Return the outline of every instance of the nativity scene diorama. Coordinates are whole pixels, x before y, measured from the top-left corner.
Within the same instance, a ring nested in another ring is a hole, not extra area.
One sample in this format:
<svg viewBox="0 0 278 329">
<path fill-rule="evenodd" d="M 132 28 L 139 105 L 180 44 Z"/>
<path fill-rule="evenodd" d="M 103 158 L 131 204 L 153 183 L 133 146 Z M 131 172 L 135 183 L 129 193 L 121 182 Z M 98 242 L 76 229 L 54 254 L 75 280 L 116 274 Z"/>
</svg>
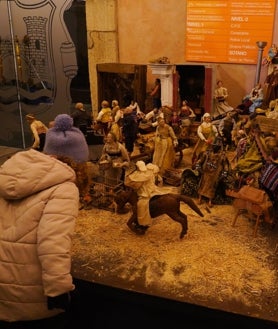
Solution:
<svg viewBox="0 0 278 329">
<path fill-rule="evenodd" d="M 0 43 L 0 121 L 5 123 L 0 131 L 0 144 L 36 152 L 45 152 L 48 131 L 56 128 L 58 114 L 70 116 L 68 120 L 88 147 L 88 160 L 78 164 L 64 158 L 64 165 L 74 167 L 79 191 L 75 205 L 77 216 L 73 235 L 71 273 L 75 279 L 124 289 L 232 312 L 246 312 L 252 316 L 277 320 L 277 285 L 278 157 L 278 46 L 271 44 L 261 63 L 266 74 L 263 79 L 237 88 L 241 93 L 236 97 L 231 83 L 240 79 L 228 65 L 199 65 L 179 61 L 180 65 L 172 64 L 167 54 L 145 62 L 137 48 L 123 57 L 120 29 L 113 25 L 117 1 L 88 1 L 17 0 L 0 2 L 2 17 Z M 85 4 L 94 3 L 94 16 L 85 15 Z M 77 153 L 87 158 L 87 148 L 78 147 Z M 118 63 L 119 59 L 127 58 L 129 64 Z M 182 51 L 174 48 L 178 59 Z"/>
<path fill-rule="evenodd" d="M 206 204 L 209 211 L 215 205 L 231 203 L 243 198 L 238 193 L 246 185 L 265 193 L 264 204 L 258 201 L 255 196 L 242 202 L 242 209 L 247 208 L 257 216 L 257 222 L 264 219 L 272 225 L 276 224 L 277 195 L 278 121 L 278 64 L 277 47 L 274 43 L 261 63 L 268 68 L 268 74 L 263 84 L 258 83 L 250 88 L 242 98 L 242 103 L 235 107 L 230 105 L 230 92 L 221 79 L 216 80 L 212 97 L 214 106 L 210 114 L 203 107 L 201 117 L 199 109 L 192 108 L 189 100 L 180 98 L 174 105 L 168 104 L 163 97 L 163 84 L 169 75 L 154 79 L 155 83 L 152 89 L 147 94 L 146 104 L 139 104 L 134 86 L 124 89 L 120 98 L 122 84 L 117 85 L 117 95 L 110 99 L 101 99 L 101 108 L 91 113 L 88 126 L 78 126 L 85 134 L 88 144 L 92 144 L 92 139 L 98 137 L 104 147 L 98 159 L 89 165 L 89 171 L 96 167 L 98 175 L 91 174 L 90 194 L 80 202 L 85 209 L 107 203 L 119 209 L 119 198 L 112 195 L 115 191 L 132 189 L 136 191 L 138 201 L 133 208 L 132 223 L 127 225 L 136 234 L 144 234 L 152 223 L 140 224 L 140 204 L 144 198 L 144 210 L 150 208 L 152 198 L 159 198 L 161 193 L 159 187 L 164 185 L 173 186 L 179 189 L 178 193 L 186 197 L 185 202 L 199 212 L 198 207 L 186 198 L 195 198 L 198 205 Z M 28 7 L 22 4 L 20 20 L 3 22 L 8 27 L 12 22 L 17 31 L 25 31 L 20 37 L 14 34 L 9 38 L 0 38 L 0 97 L 5 108 L 12 108 L 20 100 L 20 110 L 25 116 L 29 114 L 31 106 L 35 104 L 43 120 L 49 117 L 49 111 L 59 112 L 69 110 L 70 95 L 69 84 L 78 71 L 75 55 L 75 49 L 65 23 L 56 18 L 51 23 L 43 5 L 37 9 L 38 16 L 28 16 Z M 150 177 L 154 191 L 149 191 L 143 183 L 143 191 L 128 186 L 126 180 L 134 175 L 138 161 L 156 166 L 157 170 L 155 177 Z M 57 55 L 50 46 L 53 39 L 53 32 L 62 23 L 64 32 L 54 37 L 60 51 Z M 153 67 L 164 65 L 171 66 L 169 57 L 164 56 L 150 62 Z M 187 232 L 186 220 L 179 217 L 179 207 L 177 213 L 169 216 L 183 224 L 182 238 Z M 128 75 L 126 83 L 131 86 L 134 81 L 132 76 Z M 22 129 L 18 127 L 13 130 L 18 135 Z M 111 93 L 103 92 L 101 95 L 111 97 Z M 8 111 L 11 118 L 16 115 L 13 111 Z M 10 65 L 13 56 L 15 60 L 14 67 Z M 64 74 L 57 74 L 58 67 Z M 12 13 L 20 9 L 14 6 Z M 103 202 L 97 201 L 100 194 Z M 5 129 L 1 138 L 5 139 Z M 58 16 L 57 7 L 54 14 Z M 68 8 L 64 5 L 65 14 Z M 81 107 L 78 112 L 85 111 Z M 149 209 L 148 216 L 153 212 Z"/>
<path fill-rule="evenodd" d="M 242 98 L 243 102 L 234 108 L 228 104 L 228 93 L 222 81 L 218 81 L 214 96 L 216 101 L 214 111 L 210 113 L 204 112 L 200 121 L 196 121 L 196 115 L 186 100 L 181 101 L 178 108 L 166 105 L 151 108 L 142 113 L 139 104 L 132 100 L 122 108 L 117 100 L 117 116 L 111 116 L 104 134 L 104 150 L 112 134 L 116 150 L 109 153 L 97 163 L 97 177 L 92 178 L 91 199 L 83 204 L 83 208 L 90 209 L 92 205 L 123 213 L 130 210 L 132 214 L 126 226 L 136 234 L 143 236 L 152 225 L 152 218 L 165 214 L 182 225 L 181 238 L 187 233 L 187 216 L 180 211 L 180 202 L 184 202 L 201 216 L 204 216 L 198 205 L 206 205 L 207 212 L 213 211 L 214 205 L 232 204 L 236 211 L 235 226 L 236 219 L 243 210 L 255 217 L 254 235 L 256 235 L 260 222 L 266 222 L 272 229 L 277 222 L 278 170 L 278 124 L 277 65 L 273 64 L 273 71 L 266 77 L 264 89 L 259 82 Z M 117 168 L 119 175 L 106 179 L 109 168 Z M 116 121 L 121 138 L 117 139 L 112 131 Z M 99 205 L 96 198 L 102 188 L 102 201 L 107 204 Z M 167 193 L 161 187 L 176 187 L 175 193 Z M 157 208 L 160 199 L 164 207 Z M 103 199 L 104 190 L 108 191 Z M 153 169 L 148 170 L 149 164 Z M 121 148 L 126 149 L 124 154 Z"/>
</svg>

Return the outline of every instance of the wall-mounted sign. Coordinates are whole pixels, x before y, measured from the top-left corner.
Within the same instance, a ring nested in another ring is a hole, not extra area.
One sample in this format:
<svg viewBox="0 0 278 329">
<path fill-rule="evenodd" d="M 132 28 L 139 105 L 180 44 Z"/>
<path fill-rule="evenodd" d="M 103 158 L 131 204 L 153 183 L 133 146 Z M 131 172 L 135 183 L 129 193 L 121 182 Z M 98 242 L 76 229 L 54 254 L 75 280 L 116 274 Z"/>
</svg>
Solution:
<svg viewBox="0 0 278 329">
<path fill-rule="evenodd" d="M 266 1 L 235 1 L 231 0 L 223 1 L 199 1 L 193 0 L 191 1 L 186 1 L 187 15 L 186 24 L 185 57 L 186 61 L 202 62 L 216 62 L 227 63 L 250 64 L 256 64 L 258 53 L 257 41 L 266 41 L 267 45 L 264 54 L 271 47 L 274 21 L 276 0 Z"/>
</svg>

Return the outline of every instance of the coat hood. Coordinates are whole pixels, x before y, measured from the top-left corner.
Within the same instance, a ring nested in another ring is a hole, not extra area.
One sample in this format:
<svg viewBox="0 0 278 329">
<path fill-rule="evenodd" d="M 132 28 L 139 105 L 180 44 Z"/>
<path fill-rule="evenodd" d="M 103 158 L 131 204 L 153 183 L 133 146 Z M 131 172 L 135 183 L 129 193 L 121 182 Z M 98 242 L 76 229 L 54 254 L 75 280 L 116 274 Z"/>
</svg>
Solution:
<svg viewBox="0 0 278 329">
<path fill-rule="evenodd" d="M 31 150 L 18 152 L 5 162 L 0 168 L 0 197 L 1 197 L 7 200 L 19 200 L 58 184 L 68 181 L 74 182 L 76 177 L 74 170 L 64 163 L 50 156 L 34 150 L 30 149 Z"/>
</svg>

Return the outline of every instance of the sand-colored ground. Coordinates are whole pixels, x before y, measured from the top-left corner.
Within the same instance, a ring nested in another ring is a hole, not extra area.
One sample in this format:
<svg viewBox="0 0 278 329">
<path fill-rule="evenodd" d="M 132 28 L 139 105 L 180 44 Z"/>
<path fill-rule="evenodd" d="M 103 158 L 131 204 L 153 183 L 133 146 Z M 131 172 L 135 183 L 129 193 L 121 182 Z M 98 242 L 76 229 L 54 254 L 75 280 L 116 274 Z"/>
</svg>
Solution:
<svg viewBox="0 0 278 329">
<path fill-rule="evenodd" d="M 122 215 L 116 214 L 111 211 L 94 208 L 90 210 L 81 210 L 77 223 L 73 244 L 73 275 L 77 278 L 150 294 L 218 309 L 278 322 L 277 259 L 277 228 L 272 228 L 266 223 L 260 223 L 257 237 L 253 238 L 254 220 L 246 215 L 241 215 L 233 228 L 231 224 L 235 214 L 235 210 L 232 205 L 214 205 L 208 213 L 205 202 L 200 207 L 205 216 L 201 218 L 185 204 L 181 204 L 181 210 L 188 215 L 189 228 L 188 233 L 181 241 L 179 238 L 180 226 L 166 215 L 161 216 L 153 220 L 153 224 L 144 236 L 138 236 L 129 230 L 126 223 L 131 213 Z M 185 150 L 182 166 L 186 167 L 190 161 L 190 150 Z M 179 193 L 179 187 L 164 186 L 163 189 Z"/>
</svg>

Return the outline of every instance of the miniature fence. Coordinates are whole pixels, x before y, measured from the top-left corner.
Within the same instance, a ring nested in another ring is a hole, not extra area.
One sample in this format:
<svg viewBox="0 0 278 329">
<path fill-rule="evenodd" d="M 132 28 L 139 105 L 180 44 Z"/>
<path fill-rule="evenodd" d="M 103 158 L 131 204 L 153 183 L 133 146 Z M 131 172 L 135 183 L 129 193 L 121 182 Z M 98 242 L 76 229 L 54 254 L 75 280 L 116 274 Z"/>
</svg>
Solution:
<svg viewBox="0 0 278 329">
<path fill-rule="evenodd" d="M 92 197 L 92 206 L 102 209 L 107 210 L 114 211 L 114 204 L 113 195 L 123 189 L 123 183 L 122 181 L 118 181 L 106 178 L 103 176 L 99 176 L 95 178 L 94 178 L 91 185 L 90 192 L 90 193 Z"/>
</svg>

